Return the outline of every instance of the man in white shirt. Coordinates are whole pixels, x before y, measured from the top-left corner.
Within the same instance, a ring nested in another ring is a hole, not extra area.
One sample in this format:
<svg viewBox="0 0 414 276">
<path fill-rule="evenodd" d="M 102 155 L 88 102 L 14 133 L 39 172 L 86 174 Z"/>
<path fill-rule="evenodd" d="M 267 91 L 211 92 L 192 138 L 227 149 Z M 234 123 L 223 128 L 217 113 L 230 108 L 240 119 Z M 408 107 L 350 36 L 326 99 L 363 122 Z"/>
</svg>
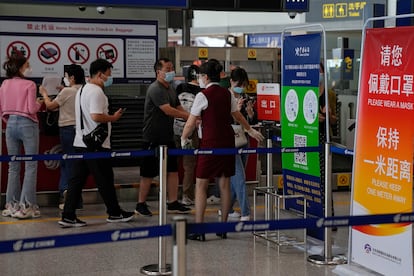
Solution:
<svg viewBox="0 0 414 276">
<path fill-rule="evenodd" d="M 102 144 L 98 151 L 110 151 L 111 122 L 117 121 L 122 115 L 122 107 L 112 115 L 108 115 L 108 100 L 102 88 L 112 85 L 112 64 L 103 59 L 98 59 L 90 64 L 90 78 L 89 83 L 85 84 L 77 93 L 75 102 L 76 122 L 76 133 L 74 141 L 75 151 L 79 153 L 91 152 L 83 141 L 83 136 L 88 134 L 100 124 L 107 124 L 108 130 L 108 135 Z M 105 158 L 103 159 L 79 159 L 75 160 L 73 165 L 72 176 L 70 177 L 68 190 L 63 212 L 62 218 L 58 223 L 63 227 L 78 227 L 85 226 L 86 223 L 78 219 L 75 211 L 81 196 L 82 189 L 90 172 L 93 175 L 99 192 L 106 206 L 108 215 L 107 222 L 127 222 L 133 218 L 134 213 L 122 210 L 118 202 L 114 185 L 114 175 L 110 159 Z"/>
</svg>

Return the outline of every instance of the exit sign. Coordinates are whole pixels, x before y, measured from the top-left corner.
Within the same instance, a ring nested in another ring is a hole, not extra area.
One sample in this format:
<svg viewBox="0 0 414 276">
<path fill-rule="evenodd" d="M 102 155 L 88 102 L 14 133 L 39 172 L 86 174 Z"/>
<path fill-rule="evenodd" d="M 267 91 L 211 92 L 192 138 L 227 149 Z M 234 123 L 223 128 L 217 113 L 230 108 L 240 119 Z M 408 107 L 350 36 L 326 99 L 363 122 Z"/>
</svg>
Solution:
<svg viewBox="0 0 414 276">
<path fill-rule="evenodd" d="M 305 12 L 309 11 L 309 0 L 285 0 L 283 1 L 284 7 L 284 11 L 288 12 L 292 11 L 301 12 Z"/>
</svg>

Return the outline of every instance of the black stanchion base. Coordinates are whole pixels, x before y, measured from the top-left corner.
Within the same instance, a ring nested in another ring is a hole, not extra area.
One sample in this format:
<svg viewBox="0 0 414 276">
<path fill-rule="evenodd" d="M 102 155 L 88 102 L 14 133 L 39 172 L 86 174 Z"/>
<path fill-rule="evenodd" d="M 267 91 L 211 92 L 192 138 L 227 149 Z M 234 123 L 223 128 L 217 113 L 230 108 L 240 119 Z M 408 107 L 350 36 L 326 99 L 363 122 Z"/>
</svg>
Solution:
<svg viewBox="0 0 414 276">
<path fill-rule="evenodd" d="M 157 264 L 150 264 L 152 265 L 148 265 L 141 268 L 140 272 L 145 275 L 172 275 L 172 271 L 171 264 L 166 264 L 164 268 L 159 268 L 159 265 Z"/>
<path fill-rule="evenodd" d="M 319 255 L 309 255 L 307 259 L 309 262 L 320 265 L 335 265 L 346 264 L 347 262 L 347 260 L 345 256 L 337 255 L 339 256 L 333 256 L 332 258 L 328 259 L 323 256 Z"/>
</svg>

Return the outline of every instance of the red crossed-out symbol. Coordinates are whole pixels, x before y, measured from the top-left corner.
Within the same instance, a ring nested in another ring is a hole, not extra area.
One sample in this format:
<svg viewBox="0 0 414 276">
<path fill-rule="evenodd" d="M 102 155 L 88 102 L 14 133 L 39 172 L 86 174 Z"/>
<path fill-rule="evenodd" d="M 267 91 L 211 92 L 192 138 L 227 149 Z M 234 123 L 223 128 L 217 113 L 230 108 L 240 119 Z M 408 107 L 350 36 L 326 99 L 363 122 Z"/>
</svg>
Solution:
<svg viewBox="0 0 414 276">
<path fill-rule="evenodd" d="M 103 43 L 105 44 L 101 44 L 97 49 L 97 53 L 96 51 L 97 58 L 100 58 L 105 59 L 112 64 L 115 63 L 118 57 L 118 53 L 116 47 L 113 45 L 109 43 Z"/>
<path fill-rule="evenodd" d="M 84 64 L 89 60 L 90 54 L 89 48 L 83 43 L 79 42 L 75 43 L 73 43 L 68 49 L 68 57 L 71 62 L 75 64 Z"/>
<path fill-rule="evenodd" d="M 58 45 L 52 42 L 46 42 L 42 44 L 41 44 L 38 49 L 38 56 L 40 60 L 41 61 L 46 64 L 53 64 L 57 62 L 60 58 L 61 53 L 59 48 Z"/>
<path fill-rule="evenodd" d="M 21 55 L 27 58 L 28 60 L 30 57 L 30 49 L 26 43 L 22 41 L 12 41 L 7 48 L 7 57 L 9 58 L 12 56 L 17 55 Z"/>
</svg>

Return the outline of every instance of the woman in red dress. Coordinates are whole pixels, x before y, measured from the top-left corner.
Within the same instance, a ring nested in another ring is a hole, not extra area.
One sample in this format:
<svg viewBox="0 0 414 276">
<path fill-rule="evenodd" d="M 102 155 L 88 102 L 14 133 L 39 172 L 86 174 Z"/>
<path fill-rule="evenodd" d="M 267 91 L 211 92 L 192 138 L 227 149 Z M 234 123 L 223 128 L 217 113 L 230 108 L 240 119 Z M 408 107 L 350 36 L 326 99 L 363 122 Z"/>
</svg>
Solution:
<svg viewBox="0 0 414 276">
<path fill-rule="evenodd" d="M 182 148 L 186 148 L 186 144 L 190 143 L 189 137 L 192 133 L 198 121 L 201 120 L 198 131 L 200 138 L 200 149 L 207 148 L 235 148 L 235 143 L 234 132 L 231 125 L 233 121 L 233 117 L 247 128 L 247 133 L 252 136 L 262 135 L 250 127 L 245 119 L 238 110 L 237 101 L 235 101 L 228 89 L 223 88 L 219 86 L 220 77 L 223 67 L 216 60 L 210 60 L 200 66 L 200 73 L 198 79 L 201 88 L 206 88 L 196 95 L 190 115 L 184 128 L 181 140 Z M 196 211 L 195 221 L 199 223 L 203 222 L 206 205 L 207 190 L 210 178 L 218 178 L 221 198 L 222 221 L 227 221 L 227 218 L 231 203 L 230 178 L 235 172 L 235 155 L 199 155 L 197 159 L 196 172 L 195 209 Z M 204 235 L 193 234 L 188 237 L 191 239 L 205 241 Z M 226 238 L 226 233 L 219 233 L 216 235 L 222 238 Z"/>
</svg>

